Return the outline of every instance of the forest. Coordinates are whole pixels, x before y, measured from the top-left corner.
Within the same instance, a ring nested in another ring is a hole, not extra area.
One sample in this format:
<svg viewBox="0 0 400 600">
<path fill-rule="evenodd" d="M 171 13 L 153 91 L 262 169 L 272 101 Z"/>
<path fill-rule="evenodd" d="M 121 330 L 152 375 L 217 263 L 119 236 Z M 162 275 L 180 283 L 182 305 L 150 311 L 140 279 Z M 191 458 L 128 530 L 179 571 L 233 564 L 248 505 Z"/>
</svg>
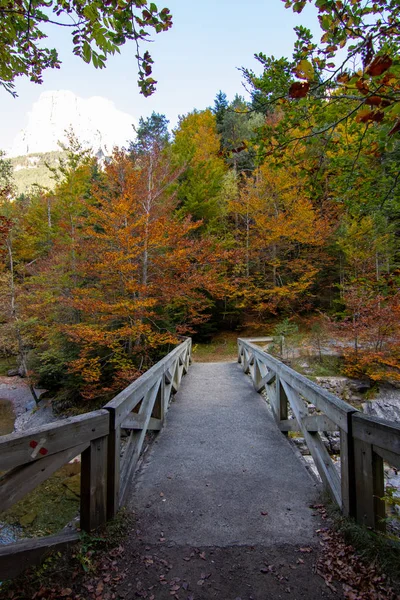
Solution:
<svg viewBox="0 0 400 600">
<path fill-rule="evenodd" d="M 323 37 L 315 43 L 310 32 L 299 24 L 293 58 L 276 58 L 258 54 L 259 74 L 243 67 L 243 78 L 251 100 L 246 100 L 239 94 L 231 100 L 218 89 L 213 106 L 185 114 L 171 134 L 166 116 L 156 113 L 141 119 L 128 148 L 117 149 L 103 164 L 81 147 L 72 131 L 63 161 L 52 172 L 55 190 L 35 187 L 30 193 L 15 196 L 11 163 L 2 154 L 0 162 L 0 254 L 0 351 L 3 356 L 17 356 L 24 374 L 35 384 L 81 403 L 103 403 L 140 375 L 184 335 L 207 341 L 218 331 L 269 333 L 278 323 L 302 324 L 319 335 L 343 339 L 344 371 L 347 375 L 394 383 L 400 381 L 400 116 L 399 5 L 388 0 L 372 3 L 316 0 Z M 300 13 L 306 2 L 287 1 L 286 7 Z"/>
</svg>

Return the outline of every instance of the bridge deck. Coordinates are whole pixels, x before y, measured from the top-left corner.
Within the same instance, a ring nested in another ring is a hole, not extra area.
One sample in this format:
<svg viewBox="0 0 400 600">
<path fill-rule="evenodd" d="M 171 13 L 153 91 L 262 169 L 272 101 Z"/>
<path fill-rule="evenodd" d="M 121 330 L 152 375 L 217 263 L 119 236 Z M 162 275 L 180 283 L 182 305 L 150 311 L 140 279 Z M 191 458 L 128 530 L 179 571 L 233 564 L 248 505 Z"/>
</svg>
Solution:
<svg viewBox="0 0 400 600">
<path fill-rule="evenodd" d="M 250 378 L 245 377 L 236 363 L 195 363 L 183 381 L 175 401 L 169 410 L 167 424 L 150 451 L 137 477 L 131 504 L 142 523 L 143 540 L 155 544 L 161 537 L 170 543 L 204 546 L 306 544 L 311 542 L 315 529 L 315 521 L 310 506 L 316 499 L 318 491 L 309 474 L 275 424 L 262 397 L 254 391 Z"/>
</svg>

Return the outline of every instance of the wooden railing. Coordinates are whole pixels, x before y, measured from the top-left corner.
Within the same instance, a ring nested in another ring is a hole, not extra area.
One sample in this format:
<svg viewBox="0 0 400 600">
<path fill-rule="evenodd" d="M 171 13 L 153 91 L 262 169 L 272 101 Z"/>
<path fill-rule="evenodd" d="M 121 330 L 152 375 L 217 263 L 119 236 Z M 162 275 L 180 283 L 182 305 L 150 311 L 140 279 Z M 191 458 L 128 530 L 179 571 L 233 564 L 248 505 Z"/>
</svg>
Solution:
<svg viewBox="0 0 400 600">
<path fill-rule="evenodd" d="M 183 374 L 188 370 L 191 353 L 191 340 L 187 339 L 119 394 L 101 410 L 91 412 L 33 429 L 0 437 L 0 472 L 4 473 L 0 478 L 0 514 L 5 511 L 46 480 L 61 467 L 81 454 L 80 505 L 80 528 L 89 532 L 113 517 L 124 500 L 148 430 L 161 430 L 172 393 L 177 391 Z M 14 573 L 15 557 L 31 552 L 35 553 L 49 546 L 56 546 L 77 538 L 77 533 L 28 540 L 0 546 L 0 579 Z M 127 441 L 121 445 L 121 429 L 130 431 Z"/>
<path fill-rule="evenodd" d="M 107 512 L 108 518 L 112 518 L 126 498 L 126 492 L 140 454 L 147 430 L 159 430 L 163 425 L 171 394 L 177 392 L 183 374 L 188 371 L 191 354 L 191 340 L 187 339 L 143 375 L 124 390 L 105 406 L 110 415 L 110 428 L 108 458 L 108 489 Z M 121 429 L 130 430 L 130 434 L 121 460 Z"/>
<path fill-rule="evenodd" d="M 256 346 L 254 342 L 259 340 L 243 339 L 238 338 L 238 360 L 245 372 L 250 374 L 257 392 L 266 391 L 278 427 L 286 434 L 290 431 L 301 432 L 304 438 L 324 485 L 345 515 L 354 517 L 360 523 L 377 530 L 385 531 L 384 472 L 384 462 L 400 469 L 400 425 L 364 415 L 353 407 L 292 369 Z M 321 438 L 321 432 L 340 431 L 340 475 Z M 294 417 L 289 419 L 289 406 Z M 310 404 L 313 410 L 310 414 Z"/>
</svg>

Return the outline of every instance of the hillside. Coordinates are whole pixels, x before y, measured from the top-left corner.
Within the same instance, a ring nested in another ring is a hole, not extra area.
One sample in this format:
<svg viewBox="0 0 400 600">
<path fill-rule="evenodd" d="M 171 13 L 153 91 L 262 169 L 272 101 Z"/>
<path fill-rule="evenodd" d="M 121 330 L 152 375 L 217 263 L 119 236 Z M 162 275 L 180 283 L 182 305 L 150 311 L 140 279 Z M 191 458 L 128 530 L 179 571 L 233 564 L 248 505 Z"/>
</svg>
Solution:
<svg viewBox="0 0 400 600">
<path fill-rule="evenodd" d="M 18 195 L 29 191 L 35 184 L 48 189 L 54 189 L 55 183 L 52 174 L 47 165 L 51 167 L 56 167 L 64 153 L 60 151 L 54 151 L 50 152 L 31 154 L 25 156 L 21 156 L 10 159 L 14 170 L 14 181 Z"/>
</svg>

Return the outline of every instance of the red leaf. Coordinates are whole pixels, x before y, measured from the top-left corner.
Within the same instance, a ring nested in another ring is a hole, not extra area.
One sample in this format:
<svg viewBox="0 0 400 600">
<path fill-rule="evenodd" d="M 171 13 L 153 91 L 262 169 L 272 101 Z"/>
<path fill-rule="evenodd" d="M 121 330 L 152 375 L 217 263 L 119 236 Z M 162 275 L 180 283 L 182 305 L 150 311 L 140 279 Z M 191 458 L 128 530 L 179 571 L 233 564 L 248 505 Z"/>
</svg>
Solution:
<svg viewBox="0 0 400 600">
<path fill-rule="evenodd" d="M 310 87 L 310 83 L 308 82 L 294 82 L 290 87 L 289 92 L 289 96 L 293 98 L 302 98 L 306 96 L 308 92 Z"/>
<path fill-rule="evenodd" d="M 378 76 L 388 70 L 391 66 L 393 61 L 388 55 L 381 55 L 373 57 L 374 58 L 366 70 L 366 73 L 373 77 Z"/>
</svg>

